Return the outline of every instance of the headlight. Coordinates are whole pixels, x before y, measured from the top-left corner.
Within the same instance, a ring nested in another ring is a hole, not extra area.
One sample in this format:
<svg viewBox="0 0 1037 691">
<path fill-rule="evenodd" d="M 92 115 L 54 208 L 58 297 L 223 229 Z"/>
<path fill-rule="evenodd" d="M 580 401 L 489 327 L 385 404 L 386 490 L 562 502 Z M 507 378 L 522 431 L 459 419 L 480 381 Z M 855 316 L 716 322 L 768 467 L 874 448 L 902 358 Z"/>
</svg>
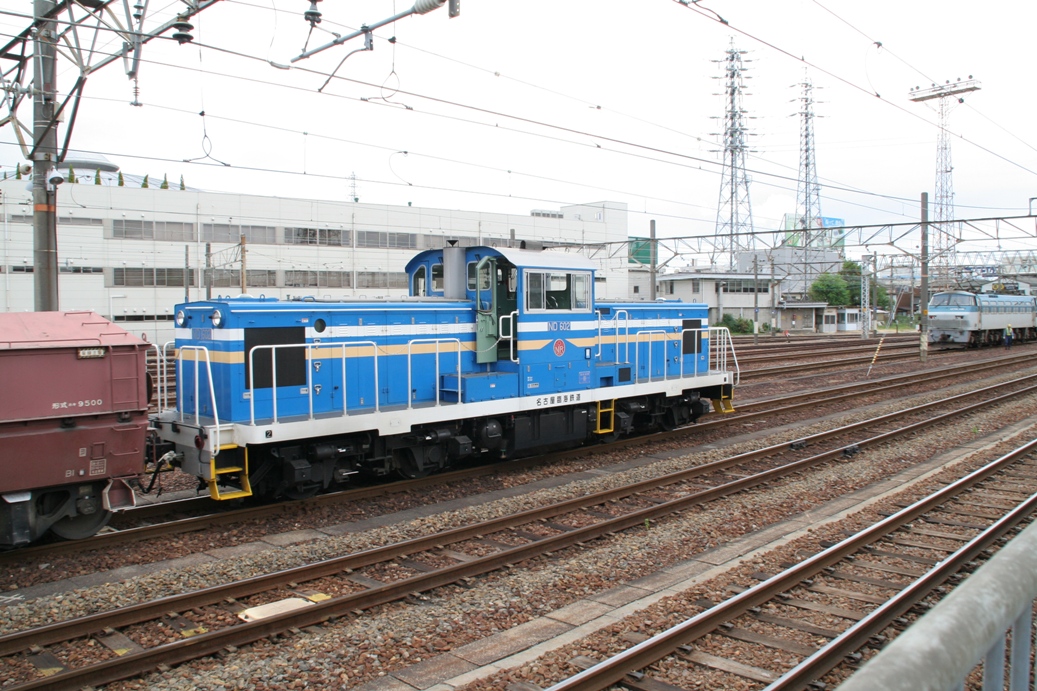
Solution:
<svg viewBox="0 0 1037 691">
<path fill-rule="evenodd" d="M 211 321 L 214 327 L 220 327 L 222 323 L 222 315 L 219 310 L 215 310 L 211 316 Z"/>
<path fill-rule="evenodd" d="M 177 310 L 175 317 L 175 322 L 177 326 L 183 327 L 185 323 L 186 317 L 184 310 Z"/>
</svg>

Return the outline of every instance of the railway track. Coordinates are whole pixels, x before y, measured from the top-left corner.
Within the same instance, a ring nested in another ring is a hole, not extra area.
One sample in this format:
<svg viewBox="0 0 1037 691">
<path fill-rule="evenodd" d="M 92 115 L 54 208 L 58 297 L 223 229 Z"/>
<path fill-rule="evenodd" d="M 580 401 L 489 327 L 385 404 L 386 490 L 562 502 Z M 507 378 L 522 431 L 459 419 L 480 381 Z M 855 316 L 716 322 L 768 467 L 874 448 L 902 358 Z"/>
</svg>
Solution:
<svg viewBox="0 0 1037 691">
<path fill-rule="evenodd" d="M 334 619 L 402 598 L 421 598 L 420 593 L 567 548 L 661 519 L 708 501 L 804 471 L 835 459 L 850 459 L 862 449 L 879 444 L 1037 390 L 1037 374 L 1014 381 L 1019 390 L 1003 393 L 1010 383 L 867 420 L 834 430 L 623 487 L 496 519 L 247 580 L 113 610 L 0 637 L 0 651 L 9 677 L 24 680 L 5 689 L 70 688 L 101 684 L 215 653 L 270 636 Z M 868 427 L 883 430 L 873 437 L 852 439 Z M 932 413 L 941 406 L 954 408 L 934 417 Z M 158 645 L 146 648 L 140 641 L 145 639 Z"/>
<path fill-rule="evenodd" d="M 929 608 L 928 599 L 946 583 L 960 580 L 1022 523 L 1030 521 L 1037 506 L 1036 439 L 862 531 L 774 575 L 760 574 L 761 582 L 749 588 L 731 586 L 737 594 L 721 603 L 700 602 L 704 610 L 655 637 L 630 637 L 633 647 L 607 660 L 574 659 L 572 664 L 585 670 L 550 687 L 550 691 L 599 691 L 617 686 L 635 691 L 678 690 L 706 685 L 715 688 L 718 680 L 747 689 L 754 683 L 768 691 L 806 689 L 839 666 L 856 667 L 862 649 L 882 647 L 888 627 L 901 630 L 909 624 L 908 614 L 920 614 Z M 803 643 L 804 637 L 827 641 L 820 645 Z M 817 614 L 825 615 L 825 626 L 813 621 Z"/>
<path fill-rule="evenodd" d="M 1014 364 L 1028 364 L 1034 357 L 1028 354 L 963 364 L 936 372 L 911 373 L 817 390 L 806 391 L 737 404 L 737 413 L 668 432 L 616 441 L 605 447 L 585 447 L 544 457 L 515 460 L 503 466 L 497 464 L 465 469 L 428 477 L 335 492 L 303 500 L 228 510 L 206 497 L 152 505 L 125 512 L 122 521 L 149 521 L 186 511 L 209 511 L 200 515 L 105 532 L 84 540 L 47 543 L 0 554 L 0 565 L 30 558 L 40 558 L 106 548 L 256 520 L 273 519 L 307 507 L 332 506 L 367 500 L 386 495 L 418 491 L 426 488 L 454 484 L 500 472 L 522 470 L 557 460 L 578 458 L 606 450 L 611 451 L 640 446 L 646 443 L 676 441 L 693 438 L 711 430 L 741 425 L 750 420 L 779 416 L 807 408 L 822 408 L 861 396 L 885 392 L 901 395 L 905 386 L 959 379 L 962 375 L 1001 371 Z"/>
</svg>

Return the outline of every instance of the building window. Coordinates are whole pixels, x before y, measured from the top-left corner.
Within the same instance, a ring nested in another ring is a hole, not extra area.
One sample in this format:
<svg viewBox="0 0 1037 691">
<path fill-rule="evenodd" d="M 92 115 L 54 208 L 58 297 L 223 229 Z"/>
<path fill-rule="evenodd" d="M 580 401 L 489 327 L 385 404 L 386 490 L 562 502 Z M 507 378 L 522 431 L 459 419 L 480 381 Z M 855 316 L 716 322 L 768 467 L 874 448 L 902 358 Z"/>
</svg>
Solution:
<svg viewBox="0 0 1037 691">
<path fill-rule="evenodd" d="M 340 229 L 320 228 L 284 228 L 284 244 L 313 245 L 336 246 L 347 246 L 351 244 L 349 231 L 344 231 Z"/>
<path fill-rule="evenodd" d="M 239 244 L 241 235 L 245 235 L 246 242 L 257 244 L 276 244 L 277 233 L 275 227 L 267 226 L 243 224 L 220 224 L 209 223 L 201 225 L 201 240 L 205 242 L 219 242 L 235 244 Z"/>
<path fill-rule="evenodd" d="M 113 285 L 131 287 L 184 287 L 184 268 L 115 268 L 113 272 Z M 190 270 L 189 277 L 190 285 L 195 286 L 195 272 Z"/>
<path fill-rule="evenodd" d="M 357 231 L 357 241 L 356 246 L 359 248 L 382 248 L 417 249 L 417 237 L 415 234 L 399 232 L 371 231 Z"/>
<path fill-rule="evenodd" d="M 102 274 L 104 270 L 102 267 L 92 267 L 70 266 L 62 265 L 64 266 L 59 266 L 59 273 L 84 274 Z"/>
<path fill-rule="evenodd" d="M 350 288 L 352 284 L 352 277 L 350 272 L 346 271 L 285 271 L 285 287 L 292 287 L 344 288 Z"/>
</svg>

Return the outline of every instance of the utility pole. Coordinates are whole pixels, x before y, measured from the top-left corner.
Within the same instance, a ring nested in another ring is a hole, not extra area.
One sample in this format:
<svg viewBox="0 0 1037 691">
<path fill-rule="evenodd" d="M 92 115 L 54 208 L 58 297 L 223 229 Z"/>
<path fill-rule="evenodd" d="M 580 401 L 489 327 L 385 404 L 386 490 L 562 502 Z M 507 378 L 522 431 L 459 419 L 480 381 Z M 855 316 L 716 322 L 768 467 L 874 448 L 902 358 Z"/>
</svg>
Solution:
<svg viewBox="0 0 1037 691">
<path fill-rule="evenodd" d="M 57 5 L 51 0 L 34 0 L 34 4 L 33 67 L 35 89 L 33 97 L 33 149 L 31 153 L 33 164 L 32 194 L 34 207 L 33 254 L 34 288 L 34 311 L 55 311 L 59 310 L 58 279 L 56 188 L 61 178 L 55 174 L 55 182 L 50 182 L 57 157 L 57 136 L 54 105 L 56 93 L 56 23 L 49 18 Z"/>
<path fill-rule="evenodd" d="M 771 311 L 772 315 L 771 324 L 771 333 L 772 337 L 776 337 L 778 331 L 779 321 L 777 317 L 777 285 L 775 279 L 775 265 L 773 255 L 769 257 L 770 265 L 770 279 Z"/>
<path fill-rule="evenodd" d="M 185 292 L 185 302 L 190 302 L 190 287 L 191 283 L 190 278 L 190 246 L 185 244 L 184 284 Z"/>
<path fill-rule="evenodd" d="M 920 229 L 921 233 L 920 280 L 920 360 L 922 364 L 926 364 L 928 351 L 928 292 L 929 288 L 928 271 L 929 253 L 928 192 L 921 192 L 921 220 Z"/>
<path fill-rule="evenodd" d="M 867 339 L 870 334 L 870 280 L 868 273 L 870 266 L 870 255 L 864 254 L 861 258 L 860 266 L 861 270 L 861 276 L 860 289 L 861 293 L 859 298 L 861 314 L 860 314 L 862 338 Z"/>
<path fill-rule="evenodd" d="M 759 286 L 758 271 L 758 258 L 754 255 L 753 261 L 754 281 L 754 316 L 753 323 L 754 345 L 758 345 L 759 321 L 759 309 L 758 290 Z"/>
<path fill-rule="evenodd" d="M 212 299 L 212 265 L 211 242 L 207 242 L 205 246 L 205 275 L 204 279 L 205 289 L 205 298 L 207 301 Z"/>
<path fill-rule="evenodd" d="M 656 226 L 654 219 L 650 221 L 650 283 L 649 298 L 653 303 L 656 299 L 656 277 L 657 255 Z"/>
<path fill-rule="evenodd" d="M 240 234 L 240 282 L 241 294 L 247 294 L 246 268 L 246 238 L 245 234 Z"/>
</svg>

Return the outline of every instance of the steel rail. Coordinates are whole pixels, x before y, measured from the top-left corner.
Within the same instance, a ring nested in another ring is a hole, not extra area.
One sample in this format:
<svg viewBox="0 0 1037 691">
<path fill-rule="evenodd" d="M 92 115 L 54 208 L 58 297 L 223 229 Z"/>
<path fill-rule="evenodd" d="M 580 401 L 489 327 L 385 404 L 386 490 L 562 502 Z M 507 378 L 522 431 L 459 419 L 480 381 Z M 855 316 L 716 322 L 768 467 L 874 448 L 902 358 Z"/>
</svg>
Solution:
<svg viewBox="0 0 1037 691">
<path fill-rule="evenodd" d="M 578 458 L 600 452 L 601 446 L 587 446 L 546 456 L 512 461 L 505 466 L 495 465 L 465 469 L 413 480 L 401 480 L 391 484 L 345 490 L 306 499 L 231 510 L 98 534 L 82 540 L 51 543 L 26 547 L 0 554 L 0 565 L 29 558 L 82 552 L 171 535 L 183 534 L 246 521 L 275 517 L 300 507 L 333 505 L 453 483 L 463 480 L 495 474 L 503 470 L 525 469 L 560 458 Z M 1007 364 L 1021 364 L 1034 358 L 1033 354 L 1007 358 L 997 358 L 977 363 L 967 363 L 934 373 L 908 373 L 865 382 L 846 384 L 824 390 L 816 390 L 785 396 L 741 403 L 736 414 L 698 423 L 671 431 L 618 440 L 607 445 L 609 451 L 646 444 L 693 437 L 705 431 L 762 417 L 782 414 L 806 407 L 828 404 L 860 394 L 869 395 L 907 384 L 917 384 L 959 376 L 963 372 L 971 373 L 1003 368 Z M 207 497 L 168 502 L 170 512 L 189 509 L 196 501 L 201 508 L 219 504 Z M 126 516 L 156 516 L 162 505 L 153 504 L 125 512 Z M 777 408 L 769 407 L 779 401 L 784 404 Z M 824 394 L 835 391 L 842 392 L 832 396 Z"/>
<path fill-rule="evenodd" d="M 721 625 L 772 599 L 781 593 L 841 561 L 846 557 L 916 519 L 968 488 L 990 477 L 1000 470 L 1037 450 L 1037 440 L 1034 440 L 851 537 L 762 582 L 662 633 L 550 687 L 547 691 L 600 691 L 624 679 L 628 673 L 645 668 L 716 629 Z M 825 654 L 826 662 L 814 668 L 819 662 L 813 662 L 802 672 L 797 672 L 795 685 L 774 688 L 801 688 L 812 680 L 803 678 L 830 663 L 832 652 Z M 845 650 L 850 643 L 841 635 L 826 647 L 834 645 L 833 649 Z M 869 630 L 886 618 L 887 611 L 870 621 Z M 1037 495 L 1033 495 L 1025 503 L 1031 510 L 1037 503 Z M 890 607 L 896 611 L 903 603 Z M 819 657 L 819 652 L 807 660 Z M 947 576 L 941 571 L 941 575 L 945 581 Z"/>
<path fill-rule="evenodd" d="M 643 509 L 593 525 L 550 536 L 531 543 L 379 587 L 316 604 L 299 611 L 215 631 L 129 655 L 97 665 L 61 672 L 43 680 L 10 687 L 14 689 L 53 688 L 78 688 L 84 685 L 105 683 L 145 672 L 161 664 L 174 664 L 218 651 L 229 645 L 240 645 L 271 635 L 270 624 L 279 624 L 277 631 L 315 624 L 357 609 L 364 609 L 454 582 L 645 523 L 725 495 L 736 493 L 842 455 L 847 447 L 841 447 L 756 474 Z M 496 521 L 466 527 L 394 545 L 197 592 L 165 598 L 131 607 L 0 637 L 0 652 L 7 654 L 25 649 L 27 645 L 44 645 L 93 633 L 101 629 L 134 623 L 172 611 L 182 611 L 232 597 L 249 594 L 299 580 L 309 580 L 351 568 L 350 563 L 360 566 L 495 531 L 572 510 L 589 501 L 599 505 L 610 497 L 631 493 L 628 487 L 570 501 L 568 510 L 557 504 Z M 1037 390 L 1036 386 L 1007 394 L 891 431 L 853 445 L 858 448 L 877 444 L 961 414 L 971 408 L 980 408 Z M 715 470 L 736 461 L 726 459 L 689 471 Z M 936 403 L 913 408 L 920 411 L 933 407 Z M 744 459 L 759 452 L 734 457 Z M 647 482 L 663 483 L 662 477 Z M 860 422 L 845 429 L 860 428 Z M 877 421 L 890 418 L 882 415 Z"/>
</svg>

